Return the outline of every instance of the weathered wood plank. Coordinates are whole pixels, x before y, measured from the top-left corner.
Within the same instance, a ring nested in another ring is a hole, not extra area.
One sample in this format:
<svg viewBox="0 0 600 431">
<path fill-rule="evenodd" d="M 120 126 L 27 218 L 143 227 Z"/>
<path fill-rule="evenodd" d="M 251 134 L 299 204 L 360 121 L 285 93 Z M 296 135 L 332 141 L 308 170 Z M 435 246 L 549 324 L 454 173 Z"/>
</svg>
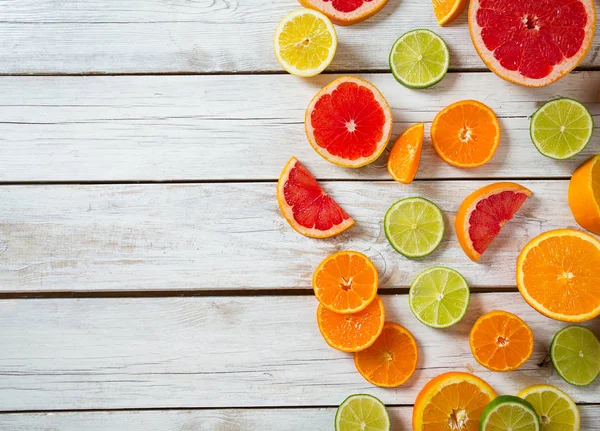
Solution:
<svg viewBox="0 0 600 431">
<path fill-rule="evenodd" d="M 303 125 L 305 108 L 318 89 L 335 78 L 332 74 L 305 81 L 286 75 L 236 76 L 4 77 L 0 79 L 0 132 L 3 154 L 0 181 L 68 181 L 276 179 L 291 154 L 309 164 L 318 178 L 341 179 L 390 179 L 385 167 L 385 159 L 361 170 L 343 169 L 326 162 L 307 144 Z M 489 73 L 452 73 L 430 90 L 414 91 L 399 85 L 390 74 L 364 75 L 380 88 L 392 106 L 395 121 L 393 138 L 415 122 L 423 121 L 429 124 L 442 107 L 458 100 L 471 98 L 480 100 L 492 107 L 500 117 L 503 130 L 501 145 L 490 163 L 478 169 L 462 170 L 449 166 L 437 156 L 426 138 L 418 179 L 441 178 L 534 177 L 567 176 L 589 155 L 599 151 L 598 132 L 583 154 L 571 160 L 558 162 L 541 156 L 535 149 L 529 137 L 529 116 L 544 102 L 559 95 L 566 95 L 585 102 L 597 119 L 600 114 L 600 105 L 597 98 L 599 71 L 572 74 L 553 86 L 541 89 L 526 89 L 505 82 Z"/>
<path fill-rule="evenodd" d="M 584 388 L 569 386 L 549 367 L 537 366 L 545 358 L 552 335 L 565 324 L 548 319 L 531 309 L 517 293 L 482 293 L 473 295 L 468 314 L 462 322 L 449 330 L 435 330 L 418 323 L 409 310 L 406 295 L 384 296 L 386 319 L 405 325 L 415 335 L 420 349 L 419 369 L 405 386 L 391 390 L 372 387 L 356 372 L 352 356 L 329 348 L 321 337 L 315 321 L 316 299 L 312 297 L 237 297 L 42 299 L 0 301 L 0 394 L 3 410 L 149 408 L 184 407 L 335 406 L 352 393 L 371 393 L 387 404 L 413 404 L 416 395 L 429 379 L 448 370 L 470 370 L 485 379 L 500 393 L 513 393 L 530 384 L 548 382 L 565 390 L 579 403 L 596 403 L 600 401 L 599 382 Z M 536 338 L 535 352 L 529 362 L 513 373 L 493 373 L 478 365 L 471 355 L 468 343 L 468 333 L 477 316 L 492 309 L 505 309 L 520 315 L 531 326 Z M 600 332 L 600 320 L 588 322 L 595 332 Z"/>
</svg>

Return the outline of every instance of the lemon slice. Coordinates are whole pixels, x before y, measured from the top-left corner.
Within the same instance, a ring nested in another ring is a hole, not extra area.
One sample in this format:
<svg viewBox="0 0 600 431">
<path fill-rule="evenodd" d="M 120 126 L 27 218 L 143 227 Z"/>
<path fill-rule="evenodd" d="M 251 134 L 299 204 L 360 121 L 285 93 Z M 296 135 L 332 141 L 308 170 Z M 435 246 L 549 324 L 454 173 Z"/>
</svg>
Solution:
<svg viewBox="0 0 600 431">
<path fill-rule="evenodd" d="M 274 43 L 275 53 L 278 61 L 285 70 L 291 74 L 302 77 L 311 77 L 317 75 L 327 68 L 333 59 L 337 48 L 337 36 L 332 23 L 325 15 L 315 10 L 302 8 L 294 11 L 285 16 L 279 24 L 275 33 Z"/>
</svg>

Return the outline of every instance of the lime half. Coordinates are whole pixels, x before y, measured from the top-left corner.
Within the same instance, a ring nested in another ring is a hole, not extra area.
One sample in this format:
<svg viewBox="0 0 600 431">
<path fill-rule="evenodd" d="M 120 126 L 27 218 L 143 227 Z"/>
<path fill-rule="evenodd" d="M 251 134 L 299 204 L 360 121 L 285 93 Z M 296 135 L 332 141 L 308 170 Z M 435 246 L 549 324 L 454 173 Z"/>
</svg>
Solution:
<svg viewBox="0 0 600 431">
<path fill-rule="evenodd" d="M 573 400 L 564 392 L 553 386 L 545 384 L 541 384 L 528 387 L 517 394 L 519 398 L 523 398 L 533 406 L 540 418 L 541 426 L 542 431 L 580 431 L 580 414 L 577 406 Z"/>
<path fill-rule="evenodd" d="M 595 381 L 600 374 L 600 342 L 593 332 L 586 327 L 574 325 L 575 326 L 569 326 L 557 332 L 552 341 L 550 349 L 550 356 L 555 369 L 562 378 L 567 382 L 573 385 L 582 386 L 588 385 Z"/>
<path fill-rule="evenodd" d="M 465 315 L 469 304 L 470 292 L 466 281 L 462 275 L 453 269 L 439 266 L 425 270 L 418 275 L 411 285 L 408 298 L 411 311 L 419 321 L 428 326 L 435 328 L 447 328 L 459 322 Z"/>
<path fill-rule="evenodd" d="M 393 76 L 402 84 L 411 88 L 426 88 L 438 83 L 446 74 L 449 67 L 450 55 L 446 44 L 442 38 L 430 30 L 424 29 L 417 29 L 406 33 L 396 40 L 389 55 L 389 63 Z"/>
<path fill-rule="evenodd" d="M 533 406 L 522 398 L 506 395 L 497 398 L 490 403 L 484 408 L 480 418 L 480 423 L 479 430 L 482 431 L 537 431 L 541 430 L 541 426 L 539 418 Z"/>
<path fill-rule="evenodd" d="M 423 198 L 416 197 L 403 199 L 392 205 L 386 213 L 384 220 L 384 229 L 386 237 L 394 249 L 405 256 L 411 258 L 417 258 L 429 255 L 437 248 L 443 239 L 444 231 L 444 223 L 442 211 L 432 202 Z"/>
<path fill-rule="evenodd" d="M 537 110 L 531 118 L 530 127 L 530 133 L 532 141 L 540 153 L 550 158 L 561 160 L 571 158 L 583 150 L 590 141 L 593 130 L 593 119 L 587 108 L 578 101 L 567 98 L 559 98 L 547 102 Z"/>
<path fill-rule="evenodd" d="M 384 404 L 378 399 L 370 395 L 363 394 L 351 395 L 338 407 L 335 418 L 335 431 L 390 431 L 390 418 Z"/>
</svg>

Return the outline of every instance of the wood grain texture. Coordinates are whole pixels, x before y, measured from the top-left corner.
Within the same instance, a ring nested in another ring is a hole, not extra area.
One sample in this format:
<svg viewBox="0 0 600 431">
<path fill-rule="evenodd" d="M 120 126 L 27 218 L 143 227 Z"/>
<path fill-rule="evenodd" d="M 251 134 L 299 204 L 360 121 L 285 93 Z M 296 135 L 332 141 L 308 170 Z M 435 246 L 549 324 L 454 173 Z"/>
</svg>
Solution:
<svg viewBox="0 0 600 431">
<path fill-rule="evenodd" d="M 255 179 L 277 179 L 286 161 L 293 155 L 309 165 L 317 177 L 323 179 L 390 179 L 385 166 L 385 157 L 372 165 L 358 170 L 339 168 L 323 160 L 308 144 L 304 131 L 304 111 L 317 90 L 336 77 L 329 75 L 303 80 L 287 75 L 240 76 L 4 77 L 0 78 L 0 106 L 3 159 L 0 181 L 240 180 Z M 598 99 L 600 72 L 573 73 L 557 84 L 541 89 L 526 89 L 505 82 L 490 73 L 451 73 L 439 84 L 428 90 L 414 91 L 401 86 L 390 74 L 362 75 L 379 87 L 392 106 L 394 118 L 393 139 L 415 122 L 427 122 L 426 138 L 418 178 L 497 178 L 569 176 L 586 157 L 600 151 L 598 127 L 594 138 L 582 154 L 568 161 L 554 161 L 539 154 L 529 138 L 529 118 L 543 102 L 560 95 L 572 97 L 586 103 L 597 120 L 600 113 Z M 428 137 L 429 124 L 441 108 L 460 99 L 477 99 L 489 105 L 500 117 L 502 137 L 498 151 L 490 163 L 480 168 L 468 170 L 454 168 L 441 160 L 434 152 Z"/>
<path fill-rule="evenodd" d="M 469 311 L 463 321 L 448 330 L 434 330 L 419 323 L 409 310 L 406 295 L 383 296 L 387 320 L 401 323 L 415 335 L 420 351 L 418 371 L 403 387 L 390 390 L 373 387 L 357 373 L 351 356 L 327 347 L 318 330 L 315 317 L 317 302 L 314 297 L 234 297 L 42 299 L 0 301 L 0 392 L 1 410 L 151 408 L 184 407 L 335 406 L 352 393 L 374 394 L 386 404 L 411 404 L 425 383 L 436 375 L 451 370 L 472 371 L 487 381 L 500 393 L 514 393 L 531 384 L 546 382 L 563 388 L 579 403 L 600 403 L 599 381 L 587 387 L 574 387 L 565 383 L 550 366 L 540 367 L 554 333 L 565 325 L 542 316 L 527 305 L 518 293 L 483 293 L 472 295 Z M 506 309 L 521 316 L 531 327 L 536 337 L 534 355 L 520 370 L 509 373 L 492 373 L 477 364 L 469 351 L 468 333 L 475 319 L 483 313 L 494 309 Z M 600 333 L 600 319 L 587 323 L 596 333 Z"/>
</svg>

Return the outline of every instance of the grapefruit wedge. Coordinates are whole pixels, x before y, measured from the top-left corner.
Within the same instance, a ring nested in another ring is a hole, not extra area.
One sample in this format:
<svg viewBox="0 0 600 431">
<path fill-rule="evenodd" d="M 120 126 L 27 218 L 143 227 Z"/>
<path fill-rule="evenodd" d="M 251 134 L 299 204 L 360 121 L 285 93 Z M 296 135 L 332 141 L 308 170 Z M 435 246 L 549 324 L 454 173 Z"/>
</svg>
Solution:
<svg viewBox="0 0 600 431">
<path fill-rule="evenodd" d="M 472 40 L 477 51 L 484 62 L 492 71 L 505 80 L 518 84 L 531 87 L 539 87 L 551 84 L 564 76 L 581 62 L 589 50 L 593 41 L 596 23 L 596 16 L 594 0 L 471 0 L 469 8 L 469 25 Z"/>
<path fill-rule="evenodd" d="M 292 157 L 288 162 L 280 175 L 277 187 L 277 199 L 283 216 L 293 229 L 306 236 L 314 238 L 329 238 L 342 232 L 354 225 L 354 221 L 321 187 L 310 173 L 296 158 Z"/>
<path fill-rule="evenodd" d="M 328 16 L 333 23 L 340 25 L 351 25 L 362 21 L 369 18 L 378 12 L 384 7 L 388 0 L 299 0 L 299 3 L 304 7 L 317 10 Z"/>
<path fill-rule="evenodd" d="M 457 213 L 455 224 L 458 241 L 466 255 L 473 261 L 478 261 L 483 253 L 500 231 L 503 225 L 511 219 L 525 201 L 533 193 L 528 189 L 516 183 L 502 182 L 486 186 L 475 191 L 464 200 Z"/>
</svg>

